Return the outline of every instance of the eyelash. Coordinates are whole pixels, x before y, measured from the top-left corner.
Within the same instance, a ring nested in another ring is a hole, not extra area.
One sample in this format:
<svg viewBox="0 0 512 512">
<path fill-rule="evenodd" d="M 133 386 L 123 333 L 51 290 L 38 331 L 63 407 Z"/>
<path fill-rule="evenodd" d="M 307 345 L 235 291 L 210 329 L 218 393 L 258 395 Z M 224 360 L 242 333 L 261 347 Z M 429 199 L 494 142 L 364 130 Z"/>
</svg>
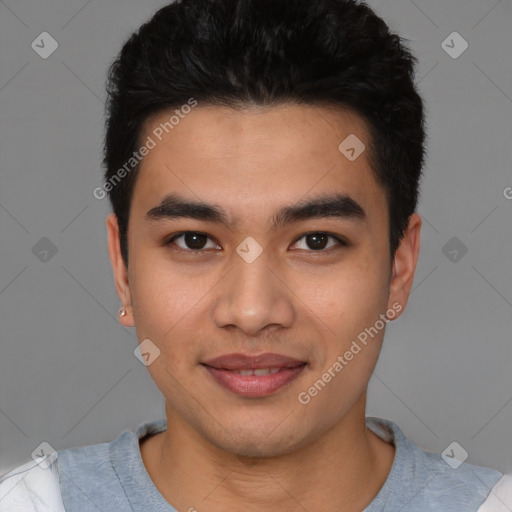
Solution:
<svg viewBox="0 0 512 512">
<path fill-rule="evenodd" d="M 347 247 L 349 244 L 342 238 L 329 232 L 317 231 L 311 231 L 303 234 L 294 241 L 293 245 L 297 244 L 301 240 L 312 235 L 323 235 L 338 241 L 338 247 L 329 247 L 325 249 L 321 249 L 315 250 L 311 249 L 306 251 L 313 253 L 327 253 L 342 247 Z M 170 246 L 174 244 L 175 240 L 185 235 L 190 234 L 205 236 L 210 240 L 215 241 L 205 233 L 194 231 L 184 231 L 172 235 L 165 244 L 166 246 Z M 193 253 L 201 253 L 206 251 L 206 249 L 184 249 L 179 246 L 176 250 L 180 252 Z"/>
</svg>

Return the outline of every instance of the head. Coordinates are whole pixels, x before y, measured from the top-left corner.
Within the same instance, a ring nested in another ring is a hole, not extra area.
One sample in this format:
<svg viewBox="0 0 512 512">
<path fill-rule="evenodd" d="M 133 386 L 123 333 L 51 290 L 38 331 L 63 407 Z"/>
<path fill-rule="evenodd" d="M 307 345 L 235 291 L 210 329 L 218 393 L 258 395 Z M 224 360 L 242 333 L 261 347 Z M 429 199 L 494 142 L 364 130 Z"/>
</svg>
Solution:
<svg viewBox="0 0 512 512">
<path fill-rule="evenodd" d="M 415 59 L 397 35 L 364 3 L 350 0 L 287 1 L 247 0 L 182 0 L 161 9 L 126 42 L 110 70 L 105 152 L 106 182 L 114 213 L 108 218 L 109 244 L 118 293 L 130 313 L 122 322 L 136 327 L 138 340 L 150 339 L 161 353 L 148 368 L 172 412 L 214 444 L 234 452 L 250 454 L 252 446 L 267 454 L 289 451 L 323 434 L 354 411 L 362 412 L 367 384 L 377 360 L 387 321 L 399 316 L 407 304 L 418 254 L 421 221 L 415 212 L 424 154 L 424 108 L 413 82 Z M 219 355 L 234 353 L 259 354 L 272 351 L 302 361 L 304 370 L 282 389 L 264 396 L 240 396 L 218 385 L 202 363 Z M 327 372 L 323 388 L 302 395 Z M 334 364 L 349 350 L 353 355 L 341 369 Z"/>
</svg>

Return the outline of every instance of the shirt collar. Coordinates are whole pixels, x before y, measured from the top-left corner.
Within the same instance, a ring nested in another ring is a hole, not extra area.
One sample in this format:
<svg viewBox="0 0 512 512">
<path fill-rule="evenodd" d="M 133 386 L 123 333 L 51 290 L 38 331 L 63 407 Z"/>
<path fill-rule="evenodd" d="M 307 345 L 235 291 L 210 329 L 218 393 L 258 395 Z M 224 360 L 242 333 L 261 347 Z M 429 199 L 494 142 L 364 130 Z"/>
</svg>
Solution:
<svg viewBox="0 0 512 512">
<path fill-rule="evenodd" d="M 156 512 L 178 512 L 163 497 L 152 481 L 144 465 L 140 451 L 139 441 L 148 435 L 154 435 L 167 429 L 167 422 L 165 417 L 140 424 L 134 432 L 126 430 L 110 445 L 110 457 L 114 468 L 119 479 L 130 502 L 134 512 L 144 512 L 150 509 Z M 392 497 L 393 489 L 399 488 L 403 474 L 413 470 L 413 460 L 406 456 L 408 451 L 418 447 L 408 446 L 412 443 L 395 423 L 384 419 L 373 417 L 366 417 L 366 424 L 373 432 L 385 441 L 394 445 L 396 450 L 394 460 L 389 474 L 384 484 L 372 502 L 363 512 L 375 512 L 382 509 L 385 503 Z"/>
</svg>

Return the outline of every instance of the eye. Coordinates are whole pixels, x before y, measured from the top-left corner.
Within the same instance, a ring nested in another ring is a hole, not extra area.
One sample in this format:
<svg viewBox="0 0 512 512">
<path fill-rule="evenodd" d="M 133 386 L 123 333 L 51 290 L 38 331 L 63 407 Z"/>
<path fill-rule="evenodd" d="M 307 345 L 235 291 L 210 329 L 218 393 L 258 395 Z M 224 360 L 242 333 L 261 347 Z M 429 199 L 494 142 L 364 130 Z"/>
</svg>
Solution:
<svg viewBox="0 0 512 512">
<path fill-rule="evenodd" d="M 203 249 L 221 249 L 221 247 L 212 240 L 209 236 L 204 233 L 198 232 L 189 231 L 174 234 L 166 243 L 166 245 L 174 245 L 183 250 L 189 252 L 202 252 Z M 338 236 L 323 232 L 311 232 L 303 235 L 295 241 L 294 245 L 300 245 L 301 240 L 303 246 L 297 249 L 316 252 L 328 252 L 329 249 L 333 249 L 337 246 L 348 246 L 347 242 Z M 176 242 L 181 239 L 180 243 Z M 210 246 L 207 245 L 209 240 Z"/>
<path fill-rule="evenodd" d="M 174 244 L 180 248 L 187 251 L 194 252 L 199 252 L 203 249 L 219 248 L 219 246 L 212 241 L 209 236 L 203 233 L 190 231 L 175 234 L 167 241 L 166 245 L 170 245 Z M 184 246 L 174 242 L 182 238 L 182 244 L 186 244 Z M 213 245 L 209 247 L 206 246 L 208 240 L 210 240 Z"/>
<path fill-rule="evenodd" d="M 300 241 L 304 240 L 307 247 L 298 247 L 301 249 L 308 250 L 308 248 L 314 251 L 319 252 L 323 251 L 326 252 L 325 249 L 331 249 L 337 246 L 348 246 L 347 242 L 340 237 L 323 232 L 313 232 L 302 235 L 295 243 L 296 246 Z M 328 246 L 328 240 L 330 239 L 335 242 Z"/>
</svg>

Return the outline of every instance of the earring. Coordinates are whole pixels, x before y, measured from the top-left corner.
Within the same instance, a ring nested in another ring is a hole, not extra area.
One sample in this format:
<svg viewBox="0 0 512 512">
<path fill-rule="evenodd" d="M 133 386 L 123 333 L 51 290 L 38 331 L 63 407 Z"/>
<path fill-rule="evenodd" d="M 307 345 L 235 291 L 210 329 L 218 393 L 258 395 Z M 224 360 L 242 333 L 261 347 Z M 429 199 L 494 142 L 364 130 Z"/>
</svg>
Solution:
<svg viewBox="0 0 512 512">
<path fill-rule="evenodd" d="M 127 314 L 127 310 L 125 308 L 121 308 L 119 311 L 119 316 L 121 317 L 125 317 Z"/>
</svg>

